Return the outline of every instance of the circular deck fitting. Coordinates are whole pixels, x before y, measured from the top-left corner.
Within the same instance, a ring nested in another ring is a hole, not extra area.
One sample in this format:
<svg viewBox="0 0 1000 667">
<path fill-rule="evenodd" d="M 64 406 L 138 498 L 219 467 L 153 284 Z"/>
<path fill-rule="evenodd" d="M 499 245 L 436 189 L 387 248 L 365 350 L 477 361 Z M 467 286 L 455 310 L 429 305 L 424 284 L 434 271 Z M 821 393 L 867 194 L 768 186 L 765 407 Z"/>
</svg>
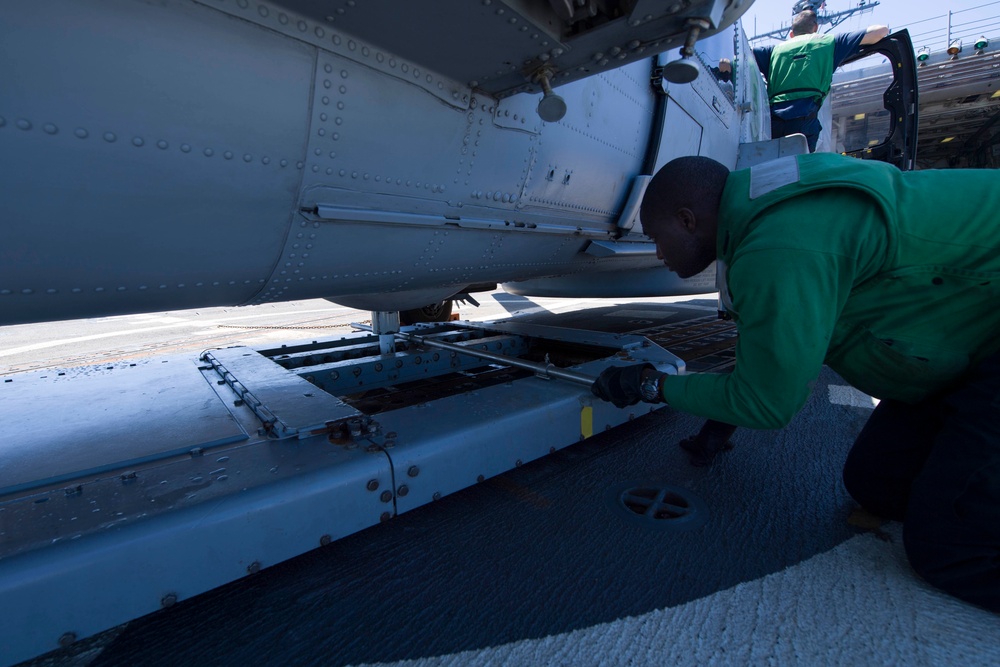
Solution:
<svg viewBox="0 0 1000 667">
<path fill-rule="evenodd" d="M 631 521 L 650 528 L 681 529 L 691 529 L 701 527 L 707 519 L 707 507 L 703 501 L 686 489 L 661 483 L 651 483 L 632 482 L 615 488 L 611 498 L 616 512 Z"/>
</svg>

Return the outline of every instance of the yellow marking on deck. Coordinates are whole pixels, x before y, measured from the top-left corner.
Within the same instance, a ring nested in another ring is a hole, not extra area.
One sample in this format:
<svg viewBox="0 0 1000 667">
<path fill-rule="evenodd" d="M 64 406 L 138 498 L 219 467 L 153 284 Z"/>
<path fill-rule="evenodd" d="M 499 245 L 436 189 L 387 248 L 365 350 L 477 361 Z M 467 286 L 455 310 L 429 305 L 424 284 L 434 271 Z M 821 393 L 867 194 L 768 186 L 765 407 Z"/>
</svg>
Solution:
<svg viewBox="0 0 1000 667">
<path fill-rule="evenodd" d="M 593 434 L 593 408 L 590 406 L 584 406 L 581 411 L 581 433 L 584 438 L 590 438 Z"/>
</svg>

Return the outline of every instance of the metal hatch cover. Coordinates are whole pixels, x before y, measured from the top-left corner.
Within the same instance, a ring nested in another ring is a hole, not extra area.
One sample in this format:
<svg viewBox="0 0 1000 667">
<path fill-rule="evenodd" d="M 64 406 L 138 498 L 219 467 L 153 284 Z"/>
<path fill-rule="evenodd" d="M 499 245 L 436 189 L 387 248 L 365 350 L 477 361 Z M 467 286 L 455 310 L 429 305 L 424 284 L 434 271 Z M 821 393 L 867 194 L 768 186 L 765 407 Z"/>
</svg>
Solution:
<svg viewBox="0 0 1000 667">
<path fill-rule="evenodd" d="M 0 496 L 186 453 L 194 447 L 204 448 L 247 440 L 247 435 L 212 388 L 193 367 L 189 357 L 93 367 L 43 371 L 32 375 L 19 374 L 0 383 L 0 420 L 9 427 L 8 437 L 0 441 Z"/>
</svg>

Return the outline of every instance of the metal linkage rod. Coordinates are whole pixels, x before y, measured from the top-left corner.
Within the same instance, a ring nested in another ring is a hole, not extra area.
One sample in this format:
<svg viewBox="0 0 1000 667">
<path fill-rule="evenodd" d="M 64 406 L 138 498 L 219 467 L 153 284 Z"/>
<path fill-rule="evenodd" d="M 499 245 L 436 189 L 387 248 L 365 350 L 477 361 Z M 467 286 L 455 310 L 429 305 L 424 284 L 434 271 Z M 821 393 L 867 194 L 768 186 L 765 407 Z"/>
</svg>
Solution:
<svg viewBox="0 0 1000 667">
<path fill-rule="evenodd" d="M 549 363 L 544 364 L 522 360 L 508 356 L 472 349 L 463 346 L 426 339 L 426 337 L 404 332 L 396 332 L 395 335 L 416 344 L 446 350 L 532 371 L 541 377 L 561 379 L 590 387 L 597 378 L 559 368 Z M 352 322 L 351 326 L 360 330 L 373 331 L 371 326 Z"/>
</svg>

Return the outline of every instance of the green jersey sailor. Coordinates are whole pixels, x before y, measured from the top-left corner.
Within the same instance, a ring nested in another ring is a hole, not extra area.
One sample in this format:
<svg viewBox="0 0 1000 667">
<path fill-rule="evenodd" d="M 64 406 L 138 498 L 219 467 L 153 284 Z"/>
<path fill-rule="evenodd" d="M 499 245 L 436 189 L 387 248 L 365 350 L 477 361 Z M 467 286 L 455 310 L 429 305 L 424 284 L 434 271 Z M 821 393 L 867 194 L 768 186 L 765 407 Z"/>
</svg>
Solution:
<svg viewBox="0 0 1000 667">
<path fill-rule="evenodd" d="M 610 367 L 594 382 L 593 393 L 622 407 L 642 400 L 663 401 L 677 409 L 728 424 L 768 429 L 784 427 L 805 402 L 824 363 L 860 390 L 882 399 L 851 449 L 843 474 L 847 490 L 864 508 L 882 517 L 904 521 L 904 542 L 911 564 L 927 581 L 963 599 L 1000 612 L 1000 213 L 1000 177 L 995 170 L 930 170 L 903 172 L 883 163 L 820 153 L 787 157 L 735 172 L 706 157 L 684 157 L 668 163 L 653 177 L 641 205 L 642 228 L 656 243 L 658 257 L 681 277 L 695 276 L 717 259 L 726 272 L 721 294 L 739 328 L 735 370 L 729 375 L 661 375 L 650 367 Z"/>
</svg>

